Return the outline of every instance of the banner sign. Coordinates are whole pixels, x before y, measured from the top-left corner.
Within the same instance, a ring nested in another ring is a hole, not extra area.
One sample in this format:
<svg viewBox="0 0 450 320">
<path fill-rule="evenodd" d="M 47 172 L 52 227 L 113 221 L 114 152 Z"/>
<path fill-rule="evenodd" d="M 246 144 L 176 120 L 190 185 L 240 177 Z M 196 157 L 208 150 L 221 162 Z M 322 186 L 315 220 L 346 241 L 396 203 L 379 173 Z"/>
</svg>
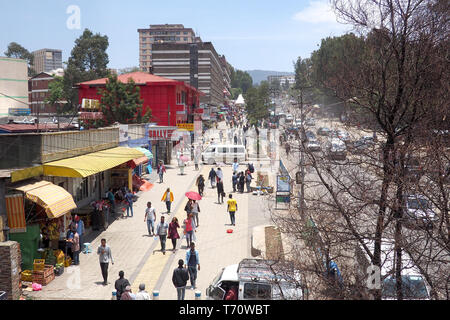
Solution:
<svg viewBox="0 0 450 320">
<path fill-rule="evenodd" d="M 83 120 L 92 120 L 103 119 L 103 117 L 104 117 L 102 112 L 79 112 L 79 118 Z"/>
<path fill-rule="evenodd" d="M 194 124 L 192 123 L 178 123 L 177 126 L 180 129 L 184 129 L 190 131 L 194 131 Z"/>
<path fill-rule="evenodd" d="M 149 139 L 150 141 L 163 140 L 171 140 L 173 132 L 176 130 L 174 129 L 170 129 L 154 128 L 150 128 L 148 132 L 149 134 Z"/>
<path fill-rule="evenodd" d="M 284 176 L 277 176 L 277 192 L 290 192 L 291 190 L 290 181 L 290 177 L 288 176 L 282 175 Z"/>
<path fill-rule="evenodd" d="M 95 99 L 82 99 L 82 109 L 89 109 L 100 110 L 100 101 Z"/>
<path fill-rule="evenodd" d="M 27 107 L 22 107 L 20 108 L 9 108 L 8 110 L 8 114 L 12 116 L 27 116 L 31 114 L 31 109 Z"/>
</svg>

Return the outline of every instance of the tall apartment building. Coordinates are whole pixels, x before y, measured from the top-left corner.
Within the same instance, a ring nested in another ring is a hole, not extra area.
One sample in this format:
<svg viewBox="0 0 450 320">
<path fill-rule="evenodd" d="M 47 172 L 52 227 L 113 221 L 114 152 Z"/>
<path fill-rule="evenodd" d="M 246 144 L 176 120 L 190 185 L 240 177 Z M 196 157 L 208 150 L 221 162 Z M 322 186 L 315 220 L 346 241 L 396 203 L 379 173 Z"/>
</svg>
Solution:
<svg viewBox="0 0 450 320">
<path fill-rule="evenodd" d="M 0 118 L 3 122 L 7 122 L 9 116 L 24 115 L 29 114 L 28 87 L 28 66 L 26 60 L 12 58 L 0 57 Z"/>
<path fill-rule="evenodd" d="M 139 67 L 141 71 L 148 72 L 152 72 L 153 50 L 153 45 L 159 43 L 179 43 L 183 44 L 194 43 L 198 37 L 197 38 L 192 28 L 186 28 L 181 24 L 163 24 L 161 25 L 150 25 L 150 29 L 138 29 L 139 37 Z"/>
<path fill-rule="evenodd" d="M 152 50 L 153 56 L 153 72 L 155 75 L 176 80 L 183 81 L 205 93 L 200 99 L 200 103 L 215 106 L 219 106 L 224 105 L 224 90 L 227 86 L 226 82 L 229 78 L 229 74 L 224 76 L 224 70 L 229 69 L 224 67 L 223 62 L 211 42 L 202 42 L 198 43 L 188 43 L 184 44 L 178 43 L 155 43 Z"/>
<path fill-rule="evenodd" d="M 39 49 L 41 50 L 33 51 L 32 53 L 34 57 L 33 66 L 34 69 L 37 74 L 44 72 L 49 72 L 63 67 L 62 64 L 62 51 L 54 49 Z"/>
</svg>

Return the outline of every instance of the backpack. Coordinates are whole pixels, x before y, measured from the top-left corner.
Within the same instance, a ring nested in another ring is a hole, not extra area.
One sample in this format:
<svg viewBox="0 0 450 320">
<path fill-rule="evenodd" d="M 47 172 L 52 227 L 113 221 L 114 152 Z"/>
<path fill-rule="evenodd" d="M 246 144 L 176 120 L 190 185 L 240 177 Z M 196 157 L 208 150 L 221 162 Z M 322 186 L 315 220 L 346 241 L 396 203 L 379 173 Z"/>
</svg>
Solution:
<svg viewBox="0 0 450 320">
<path fill-rule="evenodd" d="M 254 168 L 253 164 L 249 164 L 249 169 L 251 173 L 254 173 Z"/>
</svg>

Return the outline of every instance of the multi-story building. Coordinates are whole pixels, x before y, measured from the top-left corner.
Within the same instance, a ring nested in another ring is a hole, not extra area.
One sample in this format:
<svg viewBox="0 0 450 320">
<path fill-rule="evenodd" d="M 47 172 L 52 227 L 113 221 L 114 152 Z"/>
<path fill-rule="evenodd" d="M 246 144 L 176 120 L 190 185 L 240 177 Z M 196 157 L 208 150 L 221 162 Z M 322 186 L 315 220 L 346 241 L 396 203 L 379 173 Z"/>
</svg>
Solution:
<svg viewBox="0 0 450 320">
<path fill-rule="evenodd" d="M 220 58 L 211 42 L 202 42 L 189 44 L 173 43 L 157 43 L 153 44 L 153 73 L 158 76 L 183 81 L 205 93 L 200 99 L 200 103 L 216 106 L 220 106 L 224 104 L 224 89 L 227 86 L 224 77 L 223 63 Z"/>
<path fill-rule="evenodd" d="M 284 85 L 286 81 L 288 82 L 290 86 L 294 85 L 295 83 L 295 75 L 269 75 L 267 79 L 269 83 L 271 83 L 276 80 L 278 80 L 282 86 L 283 85 Z"/>
<path fill-rule="evenodd" d="M 3 122 L 7 122 L 8 118 L 12 116 L 26 115 L 29 114 L 28 87 L 28 66 L 26 60 L 12 58 L 0 57 L 0 119 Z"/>
<path fill-rule="evenodd" d="M 195 33 L 192 28 L 186 28 L 181 24 L 164 24 L 160 25 L 150 25 L 150 29 L 138 29 L 139 37 L 139 67 L 141 71 L 147 72 L 151 72 L 152 64 L 153 58 L 152 60 L 153 45 L 157 43 L 183 43 L 181 44 L 194 43 L 196 39 Z"/>
<path fill-rule="evenodd" d="M 60 70 L 55 71 L 51 72 L 43 72 L 36 75 L 29 80 L 29 97 L 31 112 L 34 115 L 40 114 L 41 115 L 48 114 L 48 115 L 56 113 L 56 106 L 50 105 L 44 101 L 49 97 L 49 86 L 50 82 L 54 81 L 54 75 L 63 76 L 63 72 L 61 68 Z M 59 105 L 67 103 L 66 101 L 60 101 Z"/>
<path fill-rule="evenodd" d="M 62 64 L 62 51 L 54 49 L 41 49 L 36 51 L 32 52 L 34 59 L 33 64 L 33 68 L 36 73 L 49 72 L 63 67 Z"/>
</svg>

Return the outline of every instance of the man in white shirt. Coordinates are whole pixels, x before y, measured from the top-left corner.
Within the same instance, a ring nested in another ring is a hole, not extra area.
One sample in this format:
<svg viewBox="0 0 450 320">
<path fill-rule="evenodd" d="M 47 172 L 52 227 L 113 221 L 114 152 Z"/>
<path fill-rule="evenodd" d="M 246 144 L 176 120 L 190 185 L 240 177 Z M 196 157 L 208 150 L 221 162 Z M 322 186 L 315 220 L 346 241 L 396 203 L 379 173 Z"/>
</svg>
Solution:
<svg viewBox="0 0 450 320">
<path fill-rule="evenodd" d="M 144 285 L 143 283 L 139 285 L 139 291 L 135 296 L 135 300 L 150 300 L 150 295 L 145 290 L 145 283 Z"/>
<path fill-rule="evenodd" d="M 233 172 L 238 172 L 239 170 L 239 164 L 237 160 L 238 159 L 235 159 L 232 165 Z"/>
<path fill-rule="evenodd" d="M 153 208 L 151 202 L 149 202 L 148 201 L 147 206 L 145 213 L 144 222 L 147 221 L 147 226 L 150 237 L 154 235 L 154 227 L 156 219 L 156 214 L 154 206 Z"/>
<path fill-rule="evenodd" d="M 219 179 L 219 181 L 222 181 L 223 183 L 223 173 L 221 169 L 222 168 L 218 168 L 216 172 L 216 174 Z"/>
</svg>

